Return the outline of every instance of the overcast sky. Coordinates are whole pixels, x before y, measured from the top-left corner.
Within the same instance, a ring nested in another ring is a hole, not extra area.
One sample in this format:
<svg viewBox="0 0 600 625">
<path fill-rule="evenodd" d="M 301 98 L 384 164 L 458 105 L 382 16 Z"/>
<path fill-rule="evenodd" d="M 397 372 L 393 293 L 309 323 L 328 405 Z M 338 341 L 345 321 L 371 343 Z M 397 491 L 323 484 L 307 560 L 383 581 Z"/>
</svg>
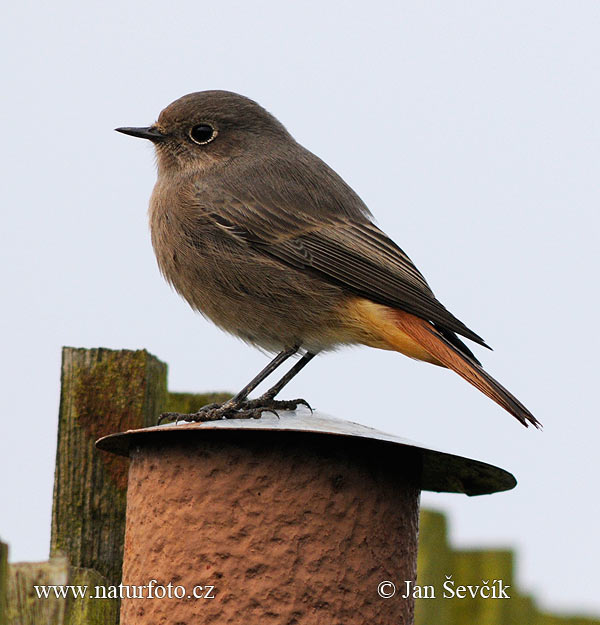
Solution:
<svg viewBox="0 0 600 625">
<path fill-rule="evenodd" d="M 150 124 L 166 104 L 188 92 L 214 88 L 236 91 L 257 100 L 280 119 L 297 139 L 327 162 L 362 196 L 382 227 L 416 262 L 442 303 L 487 340 L 495 351 L 476 350 L 488 370 L 513 391 L 545 425 L 543 433 L 527 429 L 453 373 L 368 347 L 319 357 L 290 385 L 288 396 L 304 396 L 319 410 L 505 467 L 520 481 L 515 491 L 486 497 L 425 494 L 422 503 L 448 512 L 455 545 L 516 547 L 519 585 L 541 599 L 543 608 L 600 613 L 598 458 L 598 270 L 600 178 L 600 4 L 596 2 L 300 2 L 125 2 L 58 2 L 13 2 L 3 8 L 2 223 L 0 230 L 3 273 L 2 390 L 4 421 L 0 444 L 2 482 L 0 536 L 10 543 L 12 560 L 47 559 L 58 406 L 61 345 L 147 349 L 170 365 L 170 390 L 237 390 L 267 361 L 265 356 L 211 326 L 168 288 L 158 273 L 148 235 L 146 210 L 155 175 L 151 145 L 113 132 L 116 126 Z"/>
</svg>

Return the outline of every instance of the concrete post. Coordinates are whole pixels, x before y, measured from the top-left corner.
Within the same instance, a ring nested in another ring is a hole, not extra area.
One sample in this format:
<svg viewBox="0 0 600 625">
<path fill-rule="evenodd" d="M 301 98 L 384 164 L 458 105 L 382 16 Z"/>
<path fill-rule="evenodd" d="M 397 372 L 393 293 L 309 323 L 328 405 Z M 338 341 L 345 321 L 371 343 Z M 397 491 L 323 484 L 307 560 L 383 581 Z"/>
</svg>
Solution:
<svg viewBox="0 0 600 625">
<path fill-rule="evenodd" d="M 265 415 L 259 420 L 237 420 L 148 428 L 105 437 L 97 443 L 100 448 L 130 457 L 123 581 L 131 596 L 122 599 L 121 624 L 145 625 L 167 622 L 180 625 L 196 623 L 358 624 L 412 624 L 414 599 L 401 597 L 407 580 L 415 582 L 419 496 L 421 489 L 452 490 L 476 494 L 511 488 L 515 482 L 510 474 L 488 465 L 436 452 L 362 426 L 302 411 L 277 418 Z M 387 598 L 377 592 L 383 581 L 395 583 L 397 595 Z"/>
</svg>

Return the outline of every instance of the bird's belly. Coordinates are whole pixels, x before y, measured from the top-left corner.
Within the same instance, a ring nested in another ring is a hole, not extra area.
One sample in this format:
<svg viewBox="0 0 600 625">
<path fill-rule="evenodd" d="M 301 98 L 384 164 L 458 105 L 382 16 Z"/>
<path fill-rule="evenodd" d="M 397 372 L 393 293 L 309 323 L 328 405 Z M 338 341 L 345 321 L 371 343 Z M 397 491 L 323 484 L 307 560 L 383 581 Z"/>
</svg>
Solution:
<svg viewBox="0 0 600 625">
<path fill-rule="evenodd" d="M 403 331 L 395 319 L 395 315 L 404 313 L 361 297 L 353 297 L 347 299 L 342 313 L 347 323 L 354 333 L 357 342 L 374 347 L 399 352 L 411 358 L 441 365 L 440 361 L 430 354 L 424 347 Z"/>
<path fill-rule="evenodd" d="M 342 289 L 306 272 L 285 265 L 253 250 L 244 244 L 213 236 L 204 236 L 192 245 L 182 244 L 180 236 L 167 244 L 157 244 L 153 232 L 153 242 L 160 269 L 167 280 L 190 305 L 224 330 L 252 344 L 269 351 L 277 351 L 296 344 L 315 352 L 330 349 L 341 343 L 353 342 L 350 334 L 339 321 L 339 302 L 346 297 Z"/>
<path fill-rule="evenodd" d="M 277 351 L 297 344 L 314 353 L 346 344 L 364 344 L 374 347 L 399 351 L 411 357 L 432 362 L 428 353 L 400 331 L 393 321 L 381 312 L 385 307 L 355 296 L 307 270 L 297 269 L 265 255 L 215 228 L 194 228 L 192 237 L 189 227 L 169 219 L 166 211 L 154 214 L 151 220 L 152 240 L 160 269 L 167 280 L 190 305 L 225 331 L 268 351 Z"/>
</svg>

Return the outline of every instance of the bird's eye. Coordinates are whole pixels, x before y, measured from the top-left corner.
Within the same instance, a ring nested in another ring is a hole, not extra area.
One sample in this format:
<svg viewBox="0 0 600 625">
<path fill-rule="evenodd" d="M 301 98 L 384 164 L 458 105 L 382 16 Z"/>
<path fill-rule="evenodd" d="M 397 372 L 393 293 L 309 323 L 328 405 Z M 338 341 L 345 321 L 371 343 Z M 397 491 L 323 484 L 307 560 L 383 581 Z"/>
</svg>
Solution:
<svg viewBox="0 0 600 625">
<path fill-rule="evenodd" d="M 217 131 L 210 124 L 206 123 L 202 123 L 196 125 L 192 127 L 189 133 L 190 137 L 195 143 L 200 144 L 206 144 L 212 141 L 217 135 Z"/>
</svg>

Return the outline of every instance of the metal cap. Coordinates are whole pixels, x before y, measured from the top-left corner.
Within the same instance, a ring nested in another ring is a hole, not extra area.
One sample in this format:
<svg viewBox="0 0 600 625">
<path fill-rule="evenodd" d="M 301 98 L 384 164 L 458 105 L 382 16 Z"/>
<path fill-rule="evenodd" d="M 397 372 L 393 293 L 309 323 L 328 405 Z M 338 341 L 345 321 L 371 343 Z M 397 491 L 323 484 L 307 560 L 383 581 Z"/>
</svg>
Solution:
<svg viewBox="0 0 600 625">
<path fill-rule="evenodd" d="M 339 419 L 316 411 L 312 415 L 308 409 L 302 407 L 292 412 L 281 412 L 279 417 L 265 412 L 260 419 L 228 419 L 198 423 L 181 422 L 177 425 L 169 424 L 128 431 L 109 435 L 97 440 L 96 445 L 99 449 L 128 457 L 130 448 L 150 439 L 154 441 L 157 435 L 167 437 L 185 432 L 186 436 L 209 437 L 216 432 L 232 431 L 265 431 L 288 436 L 295 432 L 376 441 L 400 458 L 404 451 L 418 452 L 422 460 L 421 489 L 427 491 L 464 493 L 470 496 L 493 493 L 513 489 L 516 485 L 516 479 L 512 474 L 498 467 L 479 461 L 432 449 L 415 442 L 359 424 Z"/>
</svg>

